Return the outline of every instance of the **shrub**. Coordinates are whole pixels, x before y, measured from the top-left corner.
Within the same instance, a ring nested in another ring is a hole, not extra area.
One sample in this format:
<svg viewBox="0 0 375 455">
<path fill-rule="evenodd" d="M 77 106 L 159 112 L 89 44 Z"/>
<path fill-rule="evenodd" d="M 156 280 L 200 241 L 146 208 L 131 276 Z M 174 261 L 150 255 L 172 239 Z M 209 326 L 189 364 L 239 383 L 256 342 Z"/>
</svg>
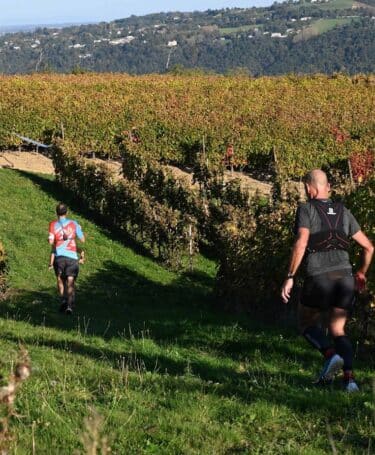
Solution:
<svg viewBox="0 0 375 455">
<path fill-rule="evenodd" d="M 159 203 L 144 192 L 136 183 L 125 178 L 116 180 L 105 164 L 100 165 L 89 163 L 76 152 L 68 147 L 63 151 L 62 144 L 53 146 L 53 158 L 57 180 L 67 189 L 74 192 L 87 207 L 103 217 L 110 226 L 120 230 L 149 249 L 152 254 L 172 266 L 180 265 L 182 259 L 196 242 L 196 224 L 194 219 Z"/>
</svg>

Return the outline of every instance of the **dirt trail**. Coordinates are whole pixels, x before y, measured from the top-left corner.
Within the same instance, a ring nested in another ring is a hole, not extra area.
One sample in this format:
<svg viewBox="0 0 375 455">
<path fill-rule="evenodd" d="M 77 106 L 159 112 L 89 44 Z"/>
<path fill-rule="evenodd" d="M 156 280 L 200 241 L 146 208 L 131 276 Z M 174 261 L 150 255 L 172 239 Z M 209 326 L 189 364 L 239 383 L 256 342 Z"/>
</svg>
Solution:
<svg viewBox="0 0 375 455">
<path fill-rule="evenodd" d="M 9 168 L 22 170 L 31 172 L 49 174 L 54 174 L 54 167 L 51 159 L 39 153 L 22 151 L 23 152 L 15 151 L 6 151 L 4 152 L 0 152 L 0 168 Z M 113 161 L 105 161 L 97 159 L 90 159 L 91 162 L 103 163 L 107 166 L 117 175 L 121 172 L 121 163 Z"/>
<path fill-rule="evenodd" d="M 243 190 L 248 191 L 250 195 L 254 195 L 257 191 L 260 195 L 269 197 L 271 195 L 272 185 L 253 178 L 243 173 L 239 172 L 224 171 L 224 179 L 226 182 L 237 179 L 240 181 L 241 186 Z M 165 167 L 167 167 L 172 173 L 175 177 L 181 178 L 187 182 L 190 186 L 194 188 L 198 188 L 198 184 L 193 184 L 192 179 L 192 173 L 184 171 L 179 168 L 169 165 Z"/>
<path fill-rule="evenodd" d="M 103 164 L 109 168 L 109 170 L 113 172 L 114 176 L 119 179 L 122 177 L 122 165 L 121 163 L 117 161 L 107 160 L 103 160 L 95 158 L 94 159 L 90 158 L 87 158 L 87 161 L 91 163 L 102 164 Z"/>
<path fill-rule="evenodd" d="M 225 171 L 224 176 L 225 181 L 230 181 L 236 179 L 240 179 L 241 187 L 244 191 L 248 191 L 250 195 L 254 195 L 257 191 L 260 195 L 270 197 L 272 190 L 272 185 L 253 178 L 247 175 L 240 172 L 235 172 Z"/>
<path fill-rule="evenodd" d="M 33 152 L 6 151 L 0 153 L 0 167 L 10 168 L 22 170 L 30 172 L 50 174 L 54 174 L 54 168 L 51 159 L 39 153 Z M 257 192 L 264 196 L 269 197 L 271 193 L 272 185 L 252 178 L 243 173 L 226 171 L 224 177 L 226 182 L 235 179 L 239 179 L 241 183 L 241 187 L 251 195 Z M 187 172 L 177 167 L 168 165 L 167 168 L 175 177 L 182 178 L 191 188 L 198 188 L 197 184 L 193 185 L 192 178 L 192 173 Z M 121 178 L 121 163 L 114 161 L 106 161 L 98 159 L 89 159 L 90 162 L 105 164 L 113 172 L 116 177 Z"/>
<path fill-rule="evenodd" d="M 52 160 L 39 153 L 33 152 L 28 152 L 10 151 L 8 152 L 0 152 L 0 168 L 11 168 L 31 172 L 50 174 L 54 174 L 54 168 L 52 162 Z"/>
</svg>

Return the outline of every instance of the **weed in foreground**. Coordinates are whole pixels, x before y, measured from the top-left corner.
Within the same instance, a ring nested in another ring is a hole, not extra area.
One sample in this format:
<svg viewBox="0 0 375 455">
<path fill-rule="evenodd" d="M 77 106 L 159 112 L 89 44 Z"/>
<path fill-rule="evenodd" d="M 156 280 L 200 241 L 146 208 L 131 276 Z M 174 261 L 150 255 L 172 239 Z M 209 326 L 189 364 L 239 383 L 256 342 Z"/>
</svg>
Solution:
<svg viewBox="0 0 375 455">
<path fill-rule="evenodd" d="M 90 408 L 90 415 L 84 419 L 84 428 L 85 430 L 80 439 L 83 445 L 84 449 L 81 453 L 87 455 L 106 455 L 110 453 L 111 449 L 108 444 L 108 438 L 103 435 L 103 418 L 99 414 L 94 408 Z M 78 455 L 80 452 L 74 452 Z"/>
<path fill-rule="evenodd" d="M 17 416 L 14 405 L 17 393 L 23 381 L 29 378 L 31 371 L 31 366 L 29 356 L 25 348 L 21 347 L 19 357 L 13 371 L 6 382 L 0 389 L 1 416 L 0 421 L 0 451 L 1 455 L 5 455 L 8 454 L 8 449 L 10 444 L 14 439 L 14 435 L 10 427 L 11 419 L 13 416 Z"/>
</svg>

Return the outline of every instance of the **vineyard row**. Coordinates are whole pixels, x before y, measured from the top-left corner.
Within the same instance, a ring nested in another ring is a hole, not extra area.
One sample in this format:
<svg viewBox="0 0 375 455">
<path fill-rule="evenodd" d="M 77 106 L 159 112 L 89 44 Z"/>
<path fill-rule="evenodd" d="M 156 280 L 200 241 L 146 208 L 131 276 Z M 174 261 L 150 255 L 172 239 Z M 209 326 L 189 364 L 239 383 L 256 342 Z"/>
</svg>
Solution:
<svg viewBox="0 0 375 455">
<path fill-rule="evenodd" d="M 45 75 L 0 77 L 0 148 L 19 145 L 15 132 L 50 144 L 55 136 L 61 136 L 81 151 L 95 151 L 103 156 L 120 157 L 119 144 L 126 142 L 137 152 L 159 160 L 185 165 L 194 165 L 203 149 L 209 160 L 217 164 L 223 161 L 229 148 L 231 152 L 230 158 L 234 166 L 247 166 L 252 169 L 268 165 L 271 160 L 276 162 L 278 172 L 285 176 L 299 177 L 312 167 L 335 164 L 352 153 L 375 149 L 375 119 L 373 113 L 375 103 L 374 76 L 317 76 L 301 77 L 293 76 L 254 79 L 242 77 L 202 76 L 150 76 L 134 77 L 123 75 Z"/>
</svg>

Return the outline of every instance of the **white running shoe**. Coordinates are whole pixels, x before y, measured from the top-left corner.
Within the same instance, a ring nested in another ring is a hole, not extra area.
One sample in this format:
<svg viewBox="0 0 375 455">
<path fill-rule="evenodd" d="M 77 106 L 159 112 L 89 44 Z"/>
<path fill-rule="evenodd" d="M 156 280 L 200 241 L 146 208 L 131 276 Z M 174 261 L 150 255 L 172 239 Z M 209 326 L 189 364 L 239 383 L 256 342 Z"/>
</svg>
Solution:
<svg viewBox="0 0 375 455">
<path fill-rule="evenodd" d="M 73 310 L 71 306 L 67 306 L 65 312 L 66 315 L 72 315 L 73 311 Z"/>
<path fill-rule="evenodd" d="M 344 362 L 341 356 L 334 354 L 331 358 L 327 359 L 317 381 L 317 384 L 330 384 L 333 380 L 336 375 L 340 372 L 343 366 Z"/>
<path fill-rule="evenodd" d="M 344 388 L 346 392 L 351 393 L 355 392 L 359 392 L 359 388 L 355 381 L 352 379 L 344 383 Z"/>
</svg>

